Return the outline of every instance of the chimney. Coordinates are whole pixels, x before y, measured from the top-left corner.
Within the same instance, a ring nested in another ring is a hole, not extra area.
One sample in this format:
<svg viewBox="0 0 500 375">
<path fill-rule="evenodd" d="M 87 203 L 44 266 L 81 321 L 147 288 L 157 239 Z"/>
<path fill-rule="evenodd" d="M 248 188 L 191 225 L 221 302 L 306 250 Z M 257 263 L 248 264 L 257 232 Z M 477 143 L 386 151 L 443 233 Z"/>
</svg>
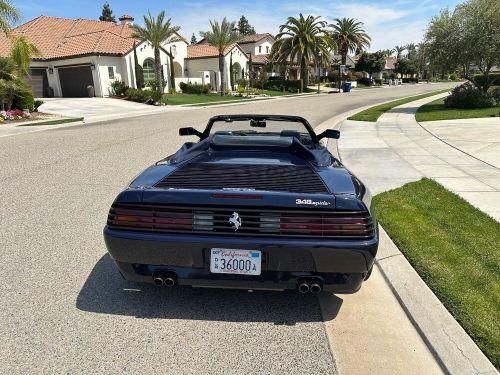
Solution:
<svg viewBox="0 0 500 375">
<path fill-rule="evenodd" d="M 134 18 L 132 16 L 125 14 L 120 17 L 119 16 L 119 21 L 121 21 L 121 24 L 124 25 L 133 25 Z"/>
</svg>

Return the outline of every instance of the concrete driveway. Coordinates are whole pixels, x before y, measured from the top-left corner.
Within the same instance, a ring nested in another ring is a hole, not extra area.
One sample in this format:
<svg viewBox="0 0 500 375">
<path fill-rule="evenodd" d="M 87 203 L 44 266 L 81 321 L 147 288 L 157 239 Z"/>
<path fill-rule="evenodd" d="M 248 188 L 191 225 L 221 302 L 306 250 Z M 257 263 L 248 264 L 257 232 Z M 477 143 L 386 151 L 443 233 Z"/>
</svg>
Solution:
<svg viewBox="0 0 500 375">
<path fill-rule="evenodd" d="M 324 296 L 320 304 L 317 298 L 291 293 L 274 293 L 180 288 L 170 290 L 129 283 L 122 280 L 105 251 L 102 234 L 108 210 L 115 196 L 133 177 L 147 166 L 176 150 L 185 141 L 177 136 L 178 127 L 186 126 L 202 128 L 211 115 L 243 112 L 301 115 L 317 125 L 337 114 L 359 107 L 450 86 L 438 84 L 414 86 L 251 103 L 221 108 L 211 107 L 161 113 L 139 119 L 133 118 L 89 124 L 0 138 L 0 181 L 3 198 L 0 202 L 0 261 L 2 265 L 0 303 L 0 374 L 47 373 L 97 373 L 242 374 L 255 373 L 278 374 L 335 374 L 339 369 L 345 373 L 440 373 L 440 367 L 377 269 L 358 295 Z"/>
<path fill-rule="evenodd" d="M 84 117 L 86 123 L 108 120 L 120 118 L 153 114 L 167 112 L 171 110 L 175 110 L 175 108 L 166 106 L 160 107 L 118 99 L 108 98 L 43 98 L 44 104 L 40 107 L 40 111 L 70 117 Z"/>
</svg>

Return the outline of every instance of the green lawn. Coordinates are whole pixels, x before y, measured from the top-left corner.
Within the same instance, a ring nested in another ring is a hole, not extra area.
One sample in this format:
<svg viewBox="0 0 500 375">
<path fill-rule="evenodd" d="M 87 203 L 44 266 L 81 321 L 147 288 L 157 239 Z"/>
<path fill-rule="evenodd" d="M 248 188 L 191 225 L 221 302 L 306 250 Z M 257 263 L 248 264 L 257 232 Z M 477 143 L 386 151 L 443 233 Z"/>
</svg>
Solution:
<svg viewBox="0 0 500 375">
<path fill-rule="evenodd" d="M 496 367 L 500 369 L 500 331 L 498 325 L 500 321 L 500 224 L 432 180 L 424 179 L 378 195 L 374 199 L 376 213 L 380 222 L 398 247 L 423 279 Z"/>
<path fill-rule="evenodd" d="M 167 105 L 180 105 L 191 104 L 195 105 L 198 104 L 203 105 L 218 104 L 221 102 L 228 102 L 246 100 L 253 100 L 254 98 L 241 97 L 235 96 L 222 96 L 215 94 L 202 95 L 188 94 L 183 94 L 181 95 L 166 95 L 163 100 Z M 284 92 L 282 91 L 262 90 L 261 93 L 268 95 L 272 97 L 290 95 L 296 95 L 298 94 L 293 94 L 287 91 Z"/>
<path fill-rule="evenodd" d="M 391 102 L 379 105 L 369 108 L 354 115 L 348 118 L 349 120 L 364 121 L 376 122 L 379 117 L 384 113 L 389 110 L 400 105 L 405 104 L 409 102 L 421 99 L 441 93 L 449 91 L 449 89 L 444 90 L 440 90 L 420 95 L 405 98 L 396 100 Z"/>
<path fill-rule="evenodd" d="M 423 121 L 444 120 L 453 119 L 478 118 L 500 116 L 500 107 L 473 109 L 462 109 L 448 108 L 444 106 L 444 99 L 439 99 L 421 107 L 417 110 L 416 117 L 416 121 Z"/>
</svg>

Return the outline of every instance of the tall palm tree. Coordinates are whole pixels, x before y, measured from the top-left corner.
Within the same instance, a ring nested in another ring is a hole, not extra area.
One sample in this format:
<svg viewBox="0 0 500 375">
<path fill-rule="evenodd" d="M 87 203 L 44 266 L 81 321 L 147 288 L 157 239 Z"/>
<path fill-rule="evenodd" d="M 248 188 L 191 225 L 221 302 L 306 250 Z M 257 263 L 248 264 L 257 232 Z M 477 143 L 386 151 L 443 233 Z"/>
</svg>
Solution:
<svg viewBox="0 0 500 375">
<path fill-rule="evenodd" d="M 10 0 L 0 0 L 0 31 L 6 34 L 10 34 L 11 24 L 16 22 L 20 20 L 21 16 L 19 11 L 13 6 Z"/>
<path fill-rule="evenodd" d="M 306 18 L 300 13 L 298 18 L 288 17 L 286 23 L 280 26 L 279 32 L 276 36 L 276 41 L 273 46 L 271 51 L 270 60 L 285 66 L 287 61 L 299 61 L 301 77 L 306 88 L 309 80 L 308 73 L 309 64 L 321 65 L 325 57 L 330 55 L 331 50 L 336 46 L 326 30 L 327 23 L 321 19 L 310 15 Z"/>
<path fill-rule="evenodd" d="M 234 22 L 229 22 L 225 16 L 221 23 L 215 20 L 214 21 L 210 20 L 211 31 L 201 32 L 200 34 L 209 44 L 217 49 L 219 60 L 219 68 L 221 76 L 220 95 L 223 96 L 225 89 L 225 58 L 224 58 L 226 50 L 240 39 L 240 35 L 237 30 Z M 230 71 L 232 71 L 232 67 L 230 67 Z"/>
<path fill-rule="evenodd" d="M 329 25 L 333 28 L 332 37 L 338 46 L 341 57 L 341 64 L 344 65 L 346 64 L 347 55 L 349 51 L 354 52 L 358 49 L 369 48 L 371 39 L 365 32 L 363 23 L 352 18 L 343 18 L 341 19 L 336 19 L 334 24 Z"/>
<path fill-rule="evenodd" d="M 144 20 L 144 27 L 137 25 L 133 25 L 133 37 L 138 39 L 142 42 L 146 41 L 150 43 L 154 50 L 155 71 L 156 89 L 163 93 L 162 68 L 160 50 L 163 44 L 174 43 L 182 40 L 178 37 L 179 26 L 172 26 L 171 19 L 165 20 L 165 12 L 162 11 L 154 18 L 149 11 L 148 15 L 143 16 Z M 163 50 L 169 55 L 169 51 Z M 173 66 L 171 66 L 171 71 L 173 71 Z M 170 56 L 171 61 L 172 63 L 172 57 Z"/>
<path fill-rule="evenodd" d="M 402 57 L 402 54 L 406 49 L 408 47 L 404 46 L 395 46 L 394 49 L 395 53 L 396 51 L 396 56 L 398 60 Z"/>
<path fill-rule="evenodd" d="M 26 76 L 30 74 L 30 62 L 33 57 L 40 54 L 40 52 L 36 46 L 27 39 L 22 36 L 20 37 L 13 37 L 13 46 L 11 52 L 11 58 L 16 64 L 22 76 Z"/>
<path fill-rule="evenodd" d="M 416 56 L 417 50 L 417 46 L 413 43 L 411 43 L 406 46 L 407 54 L 408 59 L 414 59 Z"/>
</svg>

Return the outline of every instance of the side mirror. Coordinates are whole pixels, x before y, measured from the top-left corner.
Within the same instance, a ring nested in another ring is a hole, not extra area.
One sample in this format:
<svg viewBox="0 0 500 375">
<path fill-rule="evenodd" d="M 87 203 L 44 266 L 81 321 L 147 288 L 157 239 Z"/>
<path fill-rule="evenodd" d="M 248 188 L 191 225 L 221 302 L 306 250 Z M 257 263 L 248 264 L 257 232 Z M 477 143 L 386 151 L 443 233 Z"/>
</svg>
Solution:
<svg viewBox="0 0 500 375">
<path fill-rule="evenodd" d="M 318 135 L 318 140 L 320 140 L 324 138 L 337 139 L 341 138 L 340 137 L 340 131 L 331 129 L 328 129 Z"/>
<path fill-rule="evenodd" d="M 179 135 L 182 136 L 197 136 L 200 138 L 202 137 L 202 133 L 192 127 L 188 127 L 184 128 L 180 128 L 179 131 Z"/>
</svg>

